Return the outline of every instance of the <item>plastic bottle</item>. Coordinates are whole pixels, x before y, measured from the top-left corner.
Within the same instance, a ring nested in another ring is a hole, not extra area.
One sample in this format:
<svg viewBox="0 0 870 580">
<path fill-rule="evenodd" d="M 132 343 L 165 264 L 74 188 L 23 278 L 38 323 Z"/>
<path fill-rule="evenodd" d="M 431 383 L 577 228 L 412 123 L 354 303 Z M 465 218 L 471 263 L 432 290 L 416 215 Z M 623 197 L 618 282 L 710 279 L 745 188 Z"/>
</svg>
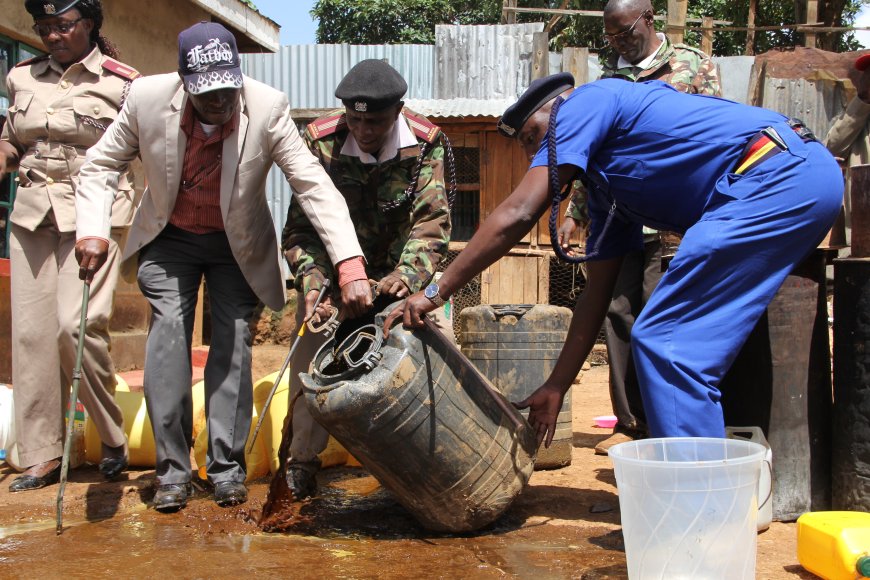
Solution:
<svg viewBox="0 0 870 580">
<path fill-rule="evenodd" d="M 808 571 L 827 580 L 853 580 L 857 578 L 870 578 L 870 513 L 838 511 L 828 512 L 809 512 L 802 515 L 797 519 L 798 535 L 798 556 L 800 564 Z"/>
</svg>

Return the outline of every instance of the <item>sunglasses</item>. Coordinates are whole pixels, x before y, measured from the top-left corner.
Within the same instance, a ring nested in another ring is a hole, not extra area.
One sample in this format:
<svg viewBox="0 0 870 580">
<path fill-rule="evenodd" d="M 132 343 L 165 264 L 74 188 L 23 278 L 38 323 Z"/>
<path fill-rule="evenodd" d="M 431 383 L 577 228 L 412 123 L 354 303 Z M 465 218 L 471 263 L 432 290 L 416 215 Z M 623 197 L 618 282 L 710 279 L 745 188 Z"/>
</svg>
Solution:
<svg viewBox="0 0 870 580">
<path fill-rule="evenodd" d="M 41 37 L 47 37 L 53 32 L 63 35 L 69 34 L 82 19 L 83 21 L 83 16 L 77 19 L 69 21 L 63 21 L 57 24 L 35 24 L 32 26 L 32 30 Z"/>
<path fill-rule="evenodd" d="M 603 35 L 606 42 L 610 44 L 626 40 L 632 35 L 639 21 L 650 12 L 648 10 L 641 13 L 630 27 L 618 33 L 612 34 L 604 33 Z"/>
</svg>

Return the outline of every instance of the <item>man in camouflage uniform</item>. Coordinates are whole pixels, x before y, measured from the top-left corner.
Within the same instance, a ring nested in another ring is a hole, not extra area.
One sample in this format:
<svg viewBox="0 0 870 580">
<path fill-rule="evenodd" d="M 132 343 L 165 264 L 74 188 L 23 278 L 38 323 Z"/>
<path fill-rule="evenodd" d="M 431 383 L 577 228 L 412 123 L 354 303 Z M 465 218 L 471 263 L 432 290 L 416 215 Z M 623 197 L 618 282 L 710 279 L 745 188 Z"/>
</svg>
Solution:
<svg viewBox="0 0 870 580">
<path fill-rule="evenodd" d="M 439 143 L 440 129 L 426 120 L 403 109 L 402 97 L 408 86 L 398 72 L 382 60 L 364 60 L 352 68 L 338 86 L 335 94 L 346 107 L 309 124 L 303 139 L 323 165 L 346 200 L 367 263 L 366 269 L 376 283 L 375 291 L 378 296 L 372 315 L 383 305 L 405 297 L 428 284 L 447 251 L 451 224 L 443 171 L 444 149 Z M 334 281 L 335 273 L 320 240 L 297 204 L 292 200 L 282 238 L 282 247 L 295 278 L 295 288 L 304 301 L 297 310 L 297 326 L 309 315 L 326 316 L 325 307 L 313 313 L 313 304 L 326 278 Z M 304 402 L 298 400 L 293 410 L 293 437 L 287 469 L 287 483 L 297 499 L 308 497 L 316 492 L 315 475 L 320 465 L 318 454 L 327 446 L 328 434 L 311 416 Z M 300 372 L 307 372 L 316 350 L 324 343 L 322 335 L 305 333 L 291 362 L 290 397 L 301 389 Z M 343 325 L 359 326 L 365 322 L 362 317 Z M 323 306 L 330 306 L 331 297 L 325 297 Z"/>
<path fill-rule="evenodd" d="M 610 0 L 604 10 L 605 39 L 613 50 L 602 55 L 602 78 L 621 78 L 631 82 L 658 80 L 666 82 L 681 92 L 719 96 L 720 88 L 716 66 L 709 57 L 698 49 L 682 44 L 674 44 L 663 34 L 655 32 L 652 6 L 649 0 Z M 625 256 L 604 326 L 605 340 L 609 356 L 611 402 L 618 421 L 612 436 L 599 443 L 595 448 L 596 454 L 606 454 L 610 446 L 644 436 L 646 428 L 638 381 L 631 355 L 630 338 L 633 323 L 661 278 L 662 244 L 659 231 L 644 227 L 644 251 Z M 560 244 L 567 249 L 572 232 L 587 221 L 585 214 L 585 188 L 576 185 L 564 221 L 559 231 Z M 675 239 L 675 234 L 660 232 L 667 239 Z"/>
</svg>

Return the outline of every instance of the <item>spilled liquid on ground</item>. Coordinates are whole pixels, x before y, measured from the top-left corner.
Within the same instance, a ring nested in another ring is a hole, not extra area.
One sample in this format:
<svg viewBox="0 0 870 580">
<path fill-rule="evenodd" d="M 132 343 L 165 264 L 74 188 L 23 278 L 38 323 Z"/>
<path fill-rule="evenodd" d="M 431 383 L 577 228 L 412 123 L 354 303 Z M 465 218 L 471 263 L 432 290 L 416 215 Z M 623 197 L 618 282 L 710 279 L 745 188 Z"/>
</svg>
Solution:
<svg viewBox="0 0 870 580">
<path fill-rule="evenodd" d="M 106 519 L 89 520 L 65 515 L 63 535 L 57 536 L 53 519 L 17 523 L 0 528 L 0 577 L 97 578 L 111 576 L 130 578 L 156 577 L 217 578 L 257 575 L 262 577 L 393 578 L 427 577 L 438 578 L 626 578 L 625 560 L 620 534 L 605 528 L 597 530 L 539 524 L 508 512 L 496 525 L 472 535 L 441 535 L 425 531 L 365 470 L 346 468 L 320 472 L 321 494 L 316 498 L 295 505 L 283 533 L 264 533 L 257 526 L 268 489 L 265 482 L 251 486 L 251 500 L 245 505 L 227 509 L 217 508 L 209 494 L 200 490 L 184 510 L 174 514 L 161 514 L 149 510 L 123 510 Z"/>
</svg>

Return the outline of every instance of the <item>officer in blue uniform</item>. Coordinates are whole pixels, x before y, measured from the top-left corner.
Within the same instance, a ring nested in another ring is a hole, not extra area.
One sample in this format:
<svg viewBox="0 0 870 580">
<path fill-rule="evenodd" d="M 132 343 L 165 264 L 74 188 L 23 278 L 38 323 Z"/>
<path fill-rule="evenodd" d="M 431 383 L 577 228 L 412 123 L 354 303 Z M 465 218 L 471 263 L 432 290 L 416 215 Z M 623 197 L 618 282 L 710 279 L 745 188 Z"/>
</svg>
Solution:
<svg viewBox="0 0 870 580">
<path fill-rule="evenodd" d="M 550 443 L 562 400 L 593 345 L 604 318 L 623 254 L 642 247 L 642 225 L 684 233 L 682 244 L 633 329 L 632 346 L 652 437 L 691 436 L 724 437 L 724 426 L 718 386 L 750 332 L 787 275 L 823 238 L 841 209 L 843 180 L 835 159 L 805 128 L 775 112 L 708 96 L 681 94 L 663 82 L 629 83 L 608 78 L 573 90 L 560 74 L 537 81 L 503 114 L 498 130 L 518 140 L 532 159 L 530 168 L 516 190 L 492 213 L 456 260 L 446 270 L 438 283 L 409 298 L 404 308 L 389 317 L 387 328 L 401 315 L 406 327 L 420 327 L 422 314 L 434 309 L 434 301 L 446 299 L 517 243 L 551 205 L 557 205 L 564 185 L 579 177 L 589 189 L 590 234 L 587 243 L 587 286 L 577 303 L 564 347 L 549 379 L 518 407 L 530 407 L 530 421 L 540 440 Z"/>
</svg>

